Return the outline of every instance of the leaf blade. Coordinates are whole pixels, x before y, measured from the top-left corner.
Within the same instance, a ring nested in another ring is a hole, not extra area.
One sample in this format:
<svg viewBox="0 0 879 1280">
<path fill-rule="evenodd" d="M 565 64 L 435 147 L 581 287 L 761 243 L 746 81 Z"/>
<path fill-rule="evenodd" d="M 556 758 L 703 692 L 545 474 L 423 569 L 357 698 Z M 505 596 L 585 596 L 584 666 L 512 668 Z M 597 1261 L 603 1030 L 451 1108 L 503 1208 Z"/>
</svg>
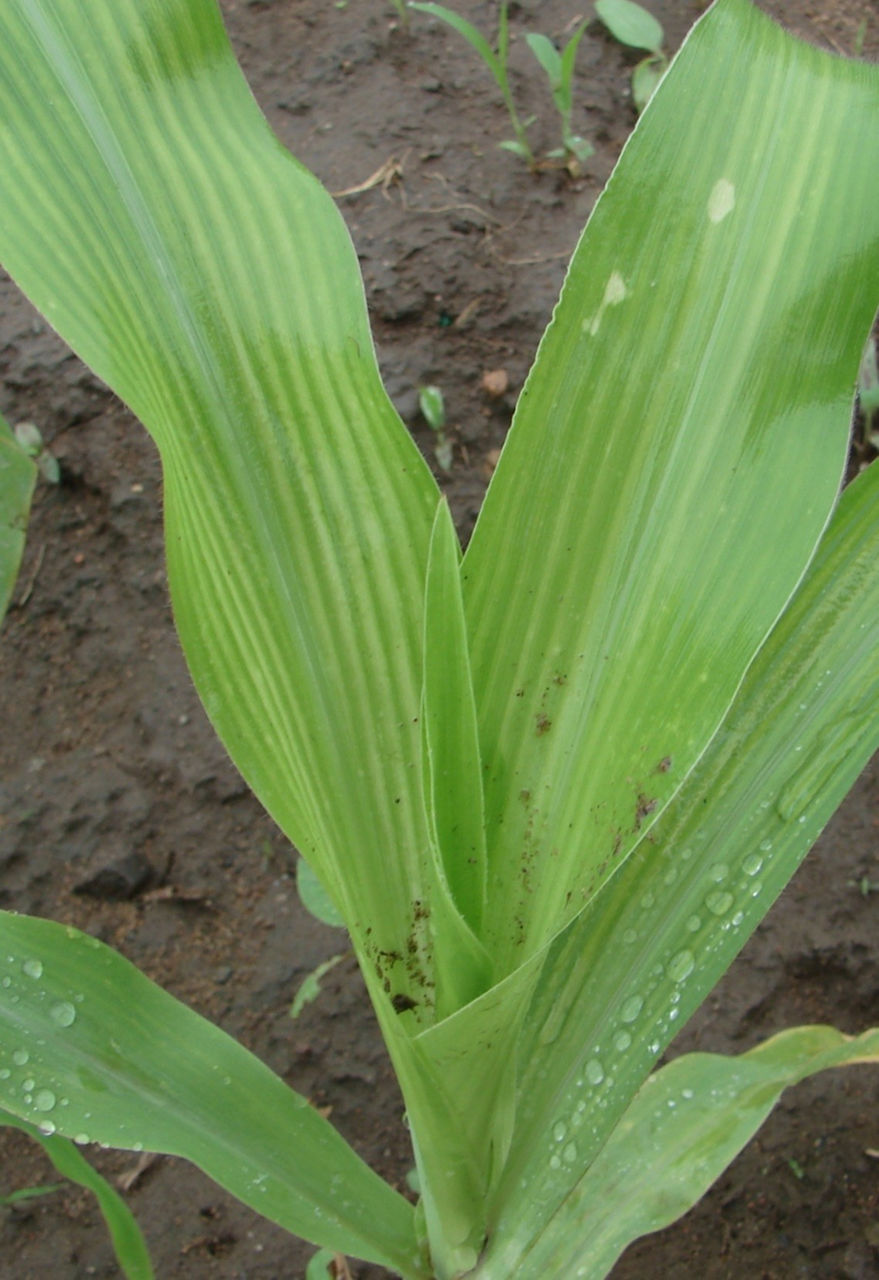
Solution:
<svg viewBox="0 0 879 1280">
<path fill-rule="evenodd" d="M 56 1135 L 46 1136 L 39 1128 L 5 1112 L 0 1112 L 0 1124 L 16 1127 L 40 1144 L 58 1172 L 68 1179 L 92 1192 L 95 1196 L 111 1236 L 116 1257 L 127 1280 L 153 1280 L 154 1274 L 146 1243 L 135 1218 L 125 1201 L 91 1165 L 70 1141 Z"/>
<path fill-rule="evenodd" d="M 250 1207 L 314 1243 L 374 1260 L 413 1276 L 421 1275 L 411 1206 L 371 1171 L 319 1113 L 240 1045 L 149 981 L 123 958 L 93 938 L 52 922 L 0 912 L 4 975 L 0 1015 L 0 1058 L 7 1073 L 0 1078 L 0 1106 L 29 1123 L 53 1122 L 59 1135 L 116 1146 L 159 1151 L 189 1159 Z M 37 1088 L 25 1090 L 24 1077 L 33 1077 Z M 63 1109 L 55 1103 L 63 1096 L 69 1101 Z"/>
<path fill-rule="evenodd" d="M 630 850 L 681 784 L 715 730 L 751 660 L 800 578 L 829 516 L 844 463 L 850 418 L 851 354 L 869 325 L 878 289 L 876 239 L 861 142 L 876 104 L 872 69 L 846 67 L 790 40 L 750 5 L 721 0 L 692 35 L 631 139 L 574 256 L 561 299 L 523 394 L 462 567 L 483 757 L 491 905 L 500 967 L 507 971 L 579 909 Z M 700 86 L 715 65 L 729 95 L 702 128 L 681 129 Z M 845 279 L 817 278 L 812 265 L 833 241 Z M 529 916 L 529 936 L 511 943 L 510 919 Z M 836 130 L 833 174 L 825 148 L 828 128 Z M 803 336 L 794 350 L 789 339 L 794 314 Z M 802 199 L 814 200 L 807 223 L 801 219 Z"/>
</svg>

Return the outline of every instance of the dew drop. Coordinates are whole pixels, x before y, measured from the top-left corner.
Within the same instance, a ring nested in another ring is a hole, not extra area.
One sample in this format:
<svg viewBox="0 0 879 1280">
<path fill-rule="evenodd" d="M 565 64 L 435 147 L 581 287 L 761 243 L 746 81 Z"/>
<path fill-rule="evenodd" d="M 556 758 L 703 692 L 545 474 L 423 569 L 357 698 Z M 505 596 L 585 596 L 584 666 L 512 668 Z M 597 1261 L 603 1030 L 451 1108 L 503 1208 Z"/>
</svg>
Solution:
<svg viewBox="0 0 879 1280">
<path fill-rule="evenodd" d="M 706 897 L 705 902 L 706 907 L 716 916 L 721 916 L 725 914 L 733 904 L 734 900 L 730 893 L 721 891 L 716 891 L 711 893 Z"/>
<path fill-rule="evenodd" d="M 565 1139 L 567 1132 L 566 1125 L 561 1121 L 557 1121 L 553 1128 L 553 1137 L 556 1142 L 560 1142 Z"/>
<path fill-rule="evenodd" d="M 695 966 L 695 958 L 691 950 L 681 950 L 670 961 L 667 968 L 668 976 L 675 982 L 680 982 L 684 980 L 692 973 Z"/>
<path fill-rule="evenodd" d="M 746 875 L 751 876 L 756 875 L 762 867 L 763 863 L 763 859 L 760 854 L 754 853 L 746 857 L 742 863 L 742 869 Z"/>
<path fill-rule="evenodd" d="M 637 995 L 634 995 L 625 1001 L 620 1011 L 620 1016 L 622 1022 L 629 1023 L 634 1022 L 643 1007 L 643 998 Z"/>
<path fill-rule="evenodd" d="M 562 1155 L 563 1160 L 568 1164 L 574 1164 L 577 1158 L 577 1148 L 575 1142 L 569 1142 L 563 1150 Z"/>
<path fill-rule="evenodd" d="M 691 915 L 686 922 L 686 929 L 692 933 L 698 932 L 702 925 L 701 918 L 697 915 Z"/>
<path fill-rule="evenodd" d="M 29 1060 L 29 1053 L 25 1048 L 14 1050 L 12 1057 L 13 1063 L 18 1066 L 24 1066 Z"/>
<path fill-rule="evenodd" d="M 22 1081 L 21 1087 L 25 1093 L 29 1093 L 35 1088 L 35 1079 L 28 1077 Z"/>
<path fill-rule="evenodd" d="M 728 866 L 723 863 L 718 863 L 711 867 L 708 874 L 715 883 L 720 883 L 727 877 L 729 870 Z"/>
<path fill-rule="evenodd" d="M 739 928 L 743 922 L 744 918 L 744 914 L 738 910 L 732 918 L 732 924 L 735 928 Z"/>
<path fill-rule="evenodd" d="M 39 1121 L 37 1126 L 40 1132 L 46 1136 L 50 1136 L 56 1132 L 56 1124 L 50 1120 L 44 1119 Z"/>
<path fill-rule="evenodd" d="M 76 1011 L 73 1005 L 67 1001 L 60 1001 L 52 1006 L 49 1011 L 50 1016 L 57 1025 L 65 1028 L 70 1026 L 75 1021 L 76 1015 Z"/>
<path fill-rule="evenodd" d="M 664 878 L 664 883 L 666 886 L 670 886 L 674 884 L 678 877 L 678 870 L 672 867 L 666 874 Z"/>
<path fill-rule="evenodd" d="M 621 1053 L 625 1052 L 631 1045 L 632 1041 L 632 1037 L 627 1031 L 621 1030 L 616 1033 L 613 1040 L 614 1048 Z"/>
<path fill-rule="evenodd" d="M 34 979 L 38 979 L 42 976 L 43 970 L 43 963 L 38 959 L 33 959 L 29 958 L 23 962 L 22 967 L 23 972 L 28 976 Z"/>
<path fill-rule="evenodd" d="M 596 1086 L 600 1084 L 604 1079 L 605 1075 L 604 1069 L 601 1063 L 598 1059 L 592 1059 L 586 1064 L 585 1073 L 587 1079 L 591 1085 Z"/>
<path fill-rule="evenodd" d="M 692 1099 L 694 1096 L 694 1091 L 690 1088 L 683 1088 L 681 1095 L 683 1099 L 688 1100 Z"/>
<path fill-rule="evenodd" d="M 553 1154 L 551 1157 L 549 1162 L 550 1168 L 554 1170 L 558 1169 L 561 1165 L 561 1161 L 558 1155 Z"/>
<path fill-rule="evenodd" d="M 4 976 L 0 984 L 4 988 L 8 988 L 11 984 L 11 980 L 8 976 Z"/>
<path fill-rule="evenodd" d="M 11 1074 L 9 1068 L 2 1068 L 0 1071 L 0 1080 L 5 1080 L 9 1078 Z"/>
<path fill-rule="evenodd" d="M 631 945 L 637 940 L 637 932 L 633 929 L 629 928 L 624 931 L 622 938 L 624 944 Z"/>
<path fill-rule="evenodd" d="M 643 909 L 648 910 L 653 907 L 655 900 L 654 894 L 650 891 L 647 891 L 640 900 L 640 905 Z"/>
<path fill-rule="evenodd" d="M 46 1088 L 38 1090 L 34 1098 L 34 1105 L 37 1110 L 43 1112 L 48 1112 L 55 1108 L 56 1102 L 56 1096 L 52 1090 Z"/>
<path fill-rule="evenodd" d="M 84 1145 L 90 1143 L 90 1138 L 88 1134 L 84 1132 L 82 1132 L 75 1135 L 73 1141 L 79 1145 Z"/>
</svg>

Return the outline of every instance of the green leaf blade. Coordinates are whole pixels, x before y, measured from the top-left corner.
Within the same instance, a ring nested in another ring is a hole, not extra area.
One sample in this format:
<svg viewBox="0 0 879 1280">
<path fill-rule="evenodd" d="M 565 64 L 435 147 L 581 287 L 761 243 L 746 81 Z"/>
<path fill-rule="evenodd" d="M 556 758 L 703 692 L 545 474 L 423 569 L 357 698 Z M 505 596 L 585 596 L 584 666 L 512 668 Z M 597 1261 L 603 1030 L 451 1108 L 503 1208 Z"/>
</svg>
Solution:
<svg viewBox="0 0 879 1280">
<path fill-rule="evenodd" d="M 874 660 L 879 641 L 879 468 L 873 465 L 847 489 L 804 582 L 753 665 L 721 729 L 682 790 L 618 874 L 549 949 L 519 1049 L 522 1064 L 516 1129 L 498 1197 L 497 1231 L 512 1250 L 537 1237 L 600 1148 L 653 1063 L 714 986 L 794 872 L 879 743 L 879 678 Z M 562 1121 L 578 1149 L 576 1162 L 550 1166 L 553 1127 Z"/>
<path fill-rule="evenodd" d="M 600 19 L 617 40 L 631 48 L 647 50 L 657 53 L 661 51 L 664 37 L 662 27 L 656 18 L 640 5 L 630 0 L 595 0 L 595 9 Z"/>
<path fill-rule="evenodd" d="M 545 335 L 464 560 L 462 573 L 479 716 L 489 854 L 489 911 L 500 970 L 511 970 L 595 894 L 680 787 L 725 713 L 748 664 L 795 588 L 828 519 L 844 465 L 850 417 L 853 359 L 872 318 L 879 282 L 875 204 L 862 149 L 878 104 L 875 74 L 794 43 L 748 4 L 727 0 L 693 32 L 631 139 L 577 249 L 552 325 Z M 713 66 L 724 89 L 703 129 L 681 128 Z M 815 277 L 814 262 L 829 252 L 837 265 Z M 517 940 L 509 921 L 525 915 L 528 935 Z"/>
<path fill-rule="evenodd" d="M 314 1243 L 372 1260 L 415 1278 L 421 1274 L 411 1206 L 371 1171 L 324 1118 L 244 1048 L 154 985 L 123 958 L 90 937 L 51 922 L 0 912 L 3 982 L 0 1006 L 0 1106 L 29 1123 L 54 1126 L 54 1132 L 67 1138 L 177 1155 L 192 1161 L 244 1203 Z M 25 1091 L 24 1078 L 33 1078 L 36 1087 Z"/>
<path fill-rule="evenodd" d="M 0 1124 L 18 1128 L 40 1144 L 58 1172 L 71 1181 L 91 1191 L 95 1196 L 109 1231 L 118 1262 L 127 1280 L 153 1280 L 154 1274 L 146 1243 L 138 1225 L 126 1202 L 92 1166 L 68 1139 L 43 1133 L 38 1126 L 30 1124 L 6 1112 L 0 1111 Z"/>
<path fill-rule="evenodd" d="M 71 345 L 128 403 L 154 436 L 162 453 L 169 574 L 178 629 L 202 700 L 238 767 L 279 824 L 308 858 L 345 917 L 361 954 L 401 950 L 413 927 L 413 902 L 424 897 L 431 873 L 423 805 L 407 784 L 419 762 L 424 574 L 438 490 L 380 384 L 353 246 L 330 196 L 274 139 L 240 75 L 212 0 L 91 0 L 87 12 L 69 0 L 13 0 L 0 11 L 0 201 L 0 253 L 8 270 Z M 400 968 L 395 987 L 417 1002 L 419 1019 L 432 1016 L 424 990 Z M 430 938 L 424 930 L 417 939 L 422 972 L 431 973 Z"/>
<path fill-rule="evenodd" d="M 622 1251 L 632 1240 L 671 1224 L 696 1204 L 762 1124 L 785 1089 L 824 1069 L 862 1063 L 879 1063 L 879 1028 L 850 1039 L 831 1027 L 800 1027 L 782 1033 L 737 1058 L 706 1054 L 686 1054 L 664 1067 L 645 1083 L 600 1155 L 535 1248 L 517 1264 L 516 1275 L 523 1280 L 543 1280 L 545 1276 L 582 1275 L 598 1280 L 607 1275 Z M 489 1266 L 476 1271 L 481 1280 L 508 1275 Z"/>
<path fill-rule="evenodd" d="M 11 428 L 0 414 L 0 623 L 9 605 L 24 549 L 26 527 L 38 469 L 34 461 L 17 442 Z"/>
</svg>

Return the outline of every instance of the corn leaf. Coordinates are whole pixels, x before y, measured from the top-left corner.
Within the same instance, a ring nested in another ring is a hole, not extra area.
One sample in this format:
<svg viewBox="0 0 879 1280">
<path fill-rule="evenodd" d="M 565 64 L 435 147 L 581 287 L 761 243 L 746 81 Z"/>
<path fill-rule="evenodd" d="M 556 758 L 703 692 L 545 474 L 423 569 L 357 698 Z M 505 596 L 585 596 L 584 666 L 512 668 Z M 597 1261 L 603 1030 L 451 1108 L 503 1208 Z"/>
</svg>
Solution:
<svg viewBox="0 0 879 1280">
<path fill-rule="evenodd" d="M 543 1280 L 548 1276 L 586 1276 L 595 1280 L 607 1275 L 622 1250 L 635 1238 L 666 1226 L 693 1206 L 759 1128 L 785 1089 L 814 1074 L 830 1068 L 861 1063 L 879 1063 L 879 1028 L 850 1039 L 831 1027 L 808 1026 L 781 1033 L 737 1058 L 701 1053 L 683 1055 L 647 1080 L 587 1175 L 532 1251 L 516 1266 L 516 1280 Z M 482 1278 L 512 1274 L 487 1267 L 476 1272 Z"/>
<path fill-rule="evenodd" d="M 847 489 L 804 582 L 750 670 L 724 724 L 696 770 L 651 833 L 593 903 L 550 948 L 522 1038 L 517 1128 L 491 1219 L 497 1246 L 489 1275 L 512 1274 L 597 1155 L 653 1062 L 719 979 L 794 872 L 879 743 L 879 676 L 875 661 L 879 636 L 879 467 L 873 465 Z"/>
<path fill-rule="evenodd" d="M 0 1107 L 48 1133 L 76 1140 L 177 1155 L 192 1161 L 244 1203 L 313 1243 L 376 1261 L 407 1276 L 420 1276 L 412 1207 L 371 1171 L 321 1115 L 239 1044 L 156 986 L 122 957 L 93 938 L 57 923 L 0 912 L 0 964 L 4 997 L 0 1013 Z"/>
<path fill-rule="evenodd" d="M 48 1135 L 39 1128 L 5 1112 L 0 1111 L 0 1125 L 18 1128 L 40 1144 L 58 1172 L 68 1179 L 92 1192 L 96 1198 L 110 1234 L 117 1260 L 127 1280 L 153 1280 L 154 1274 L 145 1241 L 138 1225 L 126 1202 L 100 1174 L 92 1167 L 72 1142 L 56 1134 Z"/>
<path fill-rule="evenodd" d="M 410 781 L 420 759 L 423 599 L 427 552 L 438 495 L 435 483 L 380 385 L 354 249 L 331 198 L 273 137 L 233 59 L 214 0 L 93 0 L 86 11 L 78 0 L 11 0 L 0 8 L 0 253 L 5 266 L 68 342 L 127 402 L 152 434 L 162 453 L 168 562 L 175 617 L 200 696 L 240 770 L 325 884 L 370 968 L 378 952 L 397 953 L 414 931 L 420 964 L 395 967 L 392 992 L 412 998 L 415 1021 L 430 1016 L 424 986 L 431 969 L 429 932 L 413 923 L 413 901 L 425 899 L 431 874 L 423 800 Z"/>
<path fill-rule="evenodd" d="M 722 0 L 693 31 L 629 141 L 577 247 L 558 305 L 524 390 L 462 567 L 483 761 L 489 885 L 485 938 L 500 974 L 511 971 L 581 909 L 639 841 L 690 772 L 720 723 L 752 658 L 796 587 L 829 517 L 845 462 L 856 364 L 879 294 L 874 174 L 879 166 L 876 69 L 833 58 L 792 39 L 745 0 Z M 712 85 L 712 111 L 699 109 L 706 82 Z"/>
<path fill-rule="evenodd" d="M 18 445 L 10 426 L 0 414 L 0 622 L 9 604 L 23 553 L 26 527 L 37 471 L 36 462 Z"/>
</svg>

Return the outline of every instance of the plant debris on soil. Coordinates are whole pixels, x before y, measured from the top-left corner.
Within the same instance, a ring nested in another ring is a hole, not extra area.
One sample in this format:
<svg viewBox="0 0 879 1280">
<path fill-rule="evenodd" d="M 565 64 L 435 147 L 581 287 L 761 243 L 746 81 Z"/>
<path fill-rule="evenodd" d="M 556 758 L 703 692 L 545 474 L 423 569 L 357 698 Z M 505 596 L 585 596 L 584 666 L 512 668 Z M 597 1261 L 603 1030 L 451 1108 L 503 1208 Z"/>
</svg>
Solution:
<svg viewBox="0 0 879 1280">
<path fill-rule="evenodd" d="M 377 1171 L 403 1190 L 412 1161 L 399 1094 L 354 962 L 347 956 L 325 973 L 319 995 L 292 1021 L 290 1005 L 304 977 L 344 948 L 340 935 L 304 912 L 295 890 L 295 853 L 250 795 L 212 733 L 191 686 L 173 629 L 163 562 L 160 468 L 152 443 L 118 400 L 74 358 L 4 276 L 0 274 L 0 409 L 13 422 L 34 421 L 61 470 L 61 484 L 38 488 L 25 560 L 2 640 L 5 731 L 1 739 L 0 906 L 69 922 L 115 946 L 171 992 L 236 1036 L 331 1119 Z M 382 369 L 390 394 L 448 494 L 460 533 L 468 537 L 522 385 L 578 236 L 635 120 L 630 84 L 633 57 L 593 21 L 578 53 L 573 129 L 596 147 L 576 177 L 557 167 L 534 175 L 498 144 L 510 130 L 493 82 L 468 46 L 442 25 L 414 13 L 407 33 L 385 0 L 223 0 L 227 28 L 255 94 L 280 138 L 335 194 L 357 245 Z M 768 1123 L 697 1208 L 678 1224 L 631 1247 L 613 1270 L 614 1280 L 879 1277 L 879 1073 L 861 1067 L 824 1074 L 788 1093 Z M 736 964 L 672 1048 L 739 1052 L 790 1024 L 829 1021 L 852 1033 L 879 1022 L 879 766 L 876 759 Z M 88 1155 L 124 1192 L 148 1239 L 159 1278 L 285 1280 L 302 1276 L 312 1249 L 236 1203 L 199 1172 L 178 1159 L 89 1150 Z M 119 1275 L 95 1200 L 66 1183 L 59 1190 L 0 1206 L 0 1276 L 21 1280 Z M 529 137 L 542 155 L 557 144 L 557 120 L 541 72 L 523 44 L 526 30 L 561 38 L 588 9 L 569 0 L 521 0 L 511 5 L 513 83 L 522 116 L 537 115 Z M 879 57 L 879 19 L 874 0 L 765 0 L 764 6 L 796 33 L 839 52 Z M 0 1196 L 57 1181 L 43 1153 L 17 1131 L 0 1128 Z M 418 412 L 418 388 L 440 386 L 453 453 L 450 471 L 436 467 L 436 437 Z M 698 0 L 652 0 L 673 51 L 704 7 Z M 496 8 L 486 0 L 458 0 L 456 8 L 489 33 Z M 351 1262 L 352 1277 L 377 1280 L 382 1269 Z"/>
</svg>

